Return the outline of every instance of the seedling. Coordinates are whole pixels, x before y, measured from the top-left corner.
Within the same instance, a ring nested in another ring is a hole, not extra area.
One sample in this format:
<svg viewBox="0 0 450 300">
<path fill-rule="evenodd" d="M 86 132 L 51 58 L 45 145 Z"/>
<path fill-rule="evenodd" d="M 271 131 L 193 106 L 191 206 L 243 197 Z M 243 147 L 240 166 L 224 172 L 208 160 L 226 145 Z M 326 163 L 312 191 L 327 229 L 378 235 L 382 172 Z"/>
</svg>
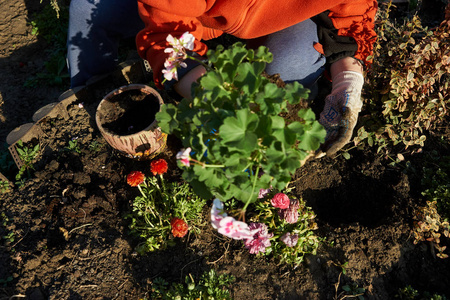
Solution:
<svg viewBox="0 0 450 300">
<path fill-rule="evenodd" d="M 27 178 L 31 177 L 31 171 L 34 170 L 34 162 L 39 153 L 40 147 L 38 143 L 33 147 L 29 147 L 23 144 L 23 143 L 20 139 L 16 145 L 18 145 L 16 149 L 20 159 L 23 164 L 15 178 L 19 185 L 22 185 L 24 180 L 25 180 L 24 175 L 26 171 L 26 175 L 27 173 Z"/>
<path fill-rule="evenodd" d="M 103 144 L 102 144 L 97 141 L 94 141 L 90 143 L 89 148 L 91 151 L 95 152 L 95 153 L 100 151 L 103 146 Z"/>
<path fill-rule="evenodd" d="M 81 152 L 80 148 L 78 144 L 78 140 L 75 138 L 74 138 L 70 140 L 68 146 L 63 149 L 70 152 L 74 152 L 80 154 Z"/>
</svg>

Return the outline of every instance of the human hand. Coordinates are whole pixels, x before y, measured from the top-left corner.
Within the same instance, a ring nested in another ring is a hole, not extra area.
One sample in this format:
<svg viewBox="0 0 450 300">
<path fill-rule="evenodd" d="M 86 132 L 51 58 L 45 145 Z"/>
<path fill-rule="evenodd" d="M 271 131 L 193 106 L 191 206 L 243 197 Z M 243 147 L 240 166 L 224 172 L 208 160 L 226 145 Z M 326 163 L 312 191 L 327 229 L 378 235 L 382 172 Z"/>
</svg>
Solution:
<svg viewBox="0 0 450 300">
<path fill-rule="evenodd" d="M 202 65 L 199 65 L 191 70 L 187 73 L 174 85 L 174 89 L 178 94 L 184 98 L 186 98 L 190 99 L 191 97 L 191 90 L 192 84 L 198 80 L 201 76 L 205 74 L 206 70 Z"/>
<path fill-rule="evenodd" d="M 363 104 L 361 98 L 361 92 L 364 81 L 364 77 L 361 73 L 353 71 L 342 71 L 333 78 L 331 94 L 325 98 L 325 105 L 323 111 L 321 112 L 319 121 L 325 128 L 327 132 L 325 142 L 321 147 L 321 151 L 325 152 L 327 156 L 332 156 L 346 144 L 350 141 L 352 134 L 357 122 L 358 116 Z"/>
</svg>

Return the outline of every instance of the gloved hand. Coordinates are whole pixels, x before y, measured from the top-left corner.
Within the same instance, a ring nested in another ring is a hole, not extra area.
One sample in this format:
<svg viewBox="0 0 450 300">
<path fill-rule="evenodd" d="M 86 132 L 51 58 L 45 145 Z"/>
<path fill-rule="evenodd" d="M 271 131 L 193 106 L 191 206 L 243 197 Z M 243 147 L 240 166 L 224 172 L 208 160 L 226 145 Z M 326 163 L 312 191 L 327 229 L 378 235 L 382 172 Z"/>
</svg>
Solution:
<svg viewBox="0 0 450 300">
<path fill-rule="evenodd" d="M 325 128 L 327 132 L 325 142 L 320 149 L 329 156 L 333 155 L 351 140 L 352 134 L 357 122 L 358 116 L 363 104 L 361 98 L 361 92 L 364 81 L 363 74 L 353 71 L 342 71 L 333 78 L 331 95 L 326 96 L 324 110 L 321 112 L 319 121 Z"/>
</svg>

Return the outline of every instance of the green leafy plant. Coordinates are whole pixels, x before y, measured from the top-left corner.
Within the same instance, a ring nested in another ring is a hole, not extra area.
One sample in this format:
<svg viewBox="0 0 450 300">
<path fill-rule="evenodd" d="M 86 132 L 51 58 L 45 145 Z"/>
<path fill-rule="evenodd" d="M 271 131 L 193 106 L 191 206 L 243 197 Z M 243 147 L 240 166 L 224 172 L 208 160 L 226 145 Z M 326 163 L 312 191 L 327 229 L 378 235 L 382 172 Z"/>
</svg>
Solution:
<svg viewBox="0 0 450 300">
<path fill-rule="evenodd" d="M 63 4 L 59 5 L 55 0 L 51 0 L 50 3 L 45 5 L 39 12 L 32 16 L 32 20 L 30 22 L 32 26 L 32 34 L 41 36 L 48 42 L 55 43 L 52 45 L 58 48 L 63 48 L 66 42 L 68 21 L 69 15 L 67 6 Z"/>
<path fill-rule="evenodd" d="M 44 83 L 51 86 L 60 85 L 64 84 L 64 80 L 69 78 L 66 68 L 66 64 L 65 57 L 60 55 L 52 55 L 49 60 L 45 62 L 45 71 L 37 73 L 35 77 L 28 79 L 25 84 L 26 87 L 36 87 L 39 83 Z"/>
<path fill-rule="evenodd" d="M 423 292 L 422 294 L 411 286 L 409 285 L 405 287 L 398 290 L 398 294 L 395 295 L 396 298 L 403 300 L 447 300 L 446 295 L 432 294 L 428 292 Z"/>
<path fill-rule="evenodd" d="M 426 165 L 423 169 L 422 185 L 425 190 L 421 193 L 429 201 L 435 202 L 439 214 L 446 219 L 450 219 L 450 169 L 450 156 L 442 156 L 432 152 L 426 162 Z"/>
<path fill-rule="evenodd" d="M 37 144 L 32 147 L 22 144 L 24 143 L 20 140 L 19 140 L 16 145 L 18 145 L 16 149 L 20 159 L 21 160 L 23 164 L 19 170 L 18 174 L 16 176 L 16 181 L 20 182 L 21 180 L 25 179 L 24 176 L 26 174 L 28 178 L 31 177 L 31 173 L 34 168 L 34 161 L 38 155 L 39 153 L 40 148 L 39 144 Z"/>
<path fill-rule="evenodd" d="M 245 203 L 243 212 L 249 204 L 256 201 L 260 190 L 271 187 L 282 191 L 291 179 L 292 174 L 299 168 L 304 160 L 324 141 L 325 131 L 317 121 L 311 109 L 303 109 L 298 112 L 299 121 L 284 119 L 281 115 L 287 112 L 289 104 L 294 105 L 307 98 L 309 91 L 297 83 L 288 84 L 282 89 L 263 75 L 265 64 L 272 61 L 272 55 L 264 46 L 255 51 L 246 49 L 242 43 L 237 43 L 225 50 L 220 44 L 215 50 L 208 51 L 208 59 L 211 64 L 204 76 L 199 79 L 199 84 L 193 87 L 192 100 L 184 99 L 176 106 L 172 104 L 163 105 L 162 110 L 156 117 L 163 132 L 173 134 L 181 139 L 184 146 L 190 150 L 188 163 L 183 164 L 183 178 L 192 185 L 196 193 L 206 199 L 214 196 L 225 202 L 233 198 L 237 199 Z"/>
<path fill-rule="evenodd" d="M 2 239 L 4 240 L 5 246 L 7 246 L 11 244 L 15 241 L 15 235 L 14 231 L 9 229 L 11 225 L 11 221 L 7 215 L 3 212 L 1 212 L 0 217 L 1 223 L 1 227 L 0 229 L 2 233 Z"/>
<path fill-rule="evenodd" d="M 450 106 L 450 49 L 448 45 L 450 41 L 450 20 L 444 20 L 437 29 L 430 30 L 422 24 L 418 16 L 414 15 L 402 24 L 398 24 L 391 20 L 390 13 L 393 5 L 390 1 L 388 4 L 381 4 L 378 12 L 377 23 L 378 40 L 374 47 L 374 63 L 367 73 L 367 78 L 370 88 L 365 88 L 367 118 L 362 118 L 362 126 L 358 131 L 358 136 L 354 142 L 359 143 L 363 141 L 370 145 L 377 145 L 379 151 L 394 146 L 402 143 L 404 148 L 415 146 L 423 146 L 426 139 L 426 131 L 442 123 Z M 450 12 L 450 4 L 446 8 Z"/>
<path fill-rule="evenodd" d="M 34 15 L 32 21 L 30 22 L 32 26 L 32 34 L 42 37 L 53 46 L 47 51 L 49 54 L 48 59 L 44 64 L 45 69 L 29 79 L 25 82 L 25 87 L 34 87 L 40 84 L 52 85 L 61 85 L 67 82 L 69 76 L 66 69 L 66 45 L 68 21 L 69 15 L 67 5 L 60 4 L 55 0 L 50 0 L 50 4 L 46 5 L 38 14 Z"/>
<path fill-rule="evenodd" d="M 162 299 L 166 300 L 173 299 L 184 299 L 189 300 L 206 299 L 225 300 L 232 299 L 229 291 L 226 288 L 236 279 L 231 275 L 225 274 L 219 275 L 213 270 L 211 270 L 202 274 L 197 284 L 190 273 L 185 279 L 185 283 L 176 283 L 169 285 L 163 278 L 157 278 L 153 281 L 152 288 L 152 299 Z"/>
<path fill-rule="evenodd" d="M 346 298 L 350 298 L 348 299 L 355 298 L 361 300 L 362 300 L 366 299 L 364 297 L 365 289 L 361 287 L 360 287 L 356 284 L 349 284 L 342 286 L 342 288 L 343 292 L 344 290 L 345 296 L 340 299 Z"/>
<path fill-rule="evenodd" d="M 74 138 L 74 139 L 69 140 L 68 146 L 64 148 L 65 151 L 74 152 L 80 154 L 81 152 L 81 150 L 78 144 L 78 140 Z"/>
<path fill-rule="evenodd" d="M 99 152 L 103 146 L 103 144 L 102 144 L 97 141 L 94 141 L 89 144 L 89 150 L 90 150 L 96 153 L 97 152 Z"/>
<path fill-rule="evenodd" d="M 133 202 L 132 212 L 126 217 L 131 220 L 129 227 L 131 230 L 131 234 L 138 236 L 142 241 L 136 248 L 138 253 L 143 254 L 146 252 L 162 249 L 175 244 L 174 237 L 183 237 L 190 230 L 194 232 L 199 232 L 199 227 L 201 223 L 200 213 L 205 205 L 205 200 L 198 197 L 187 183 L 176 181 L 168 183 L 162 175 L 167 172 L 167 164 L 165 160 L 161 159 L 152 162 L 151 171 L 155 176 L 146 177 L 142 172 L 136 171 L 130 173 L 127 177 L 127 182 L 132 186 L 137 186 L 141 194 L 135 198 Z"/>
<path fill-rule="evenodd" d="M 10 183 L 8 181 L 0 180 L 0 194 L 3 194 L 9 192 L 10 188 Z"/>
</svg>

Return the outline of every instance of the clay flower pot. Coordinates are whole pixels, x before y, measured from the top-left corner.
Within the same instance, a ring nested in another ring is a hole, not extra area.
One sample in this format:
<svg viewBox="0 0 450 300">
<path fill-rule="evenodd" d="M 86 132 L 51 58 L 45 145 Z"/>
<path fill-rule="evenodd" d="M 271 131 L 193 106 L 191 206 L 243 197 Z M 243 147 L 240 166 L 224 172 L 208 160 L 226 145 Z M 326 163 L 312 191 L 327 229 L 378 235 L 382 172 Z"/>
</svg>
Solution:
<svg viewBox="0 0 450 300">
<path fill-rule="evenodd" d="M 115 149 L 119 151 L 126 156 L 137 160 L 151 159 L 164 150 L 167 140 L 167 135 L 161 132 L 161 129 L 157 125 L 155 114 L 160 111 L 163 101 L 159 93 L 149 86 L 138 84 L 130 84 L 119 88 L 111 92 L 104 97 L 99 104 L 96 113 L 96 123 L 101 133 L 107 142 Z"/>
</svg>

